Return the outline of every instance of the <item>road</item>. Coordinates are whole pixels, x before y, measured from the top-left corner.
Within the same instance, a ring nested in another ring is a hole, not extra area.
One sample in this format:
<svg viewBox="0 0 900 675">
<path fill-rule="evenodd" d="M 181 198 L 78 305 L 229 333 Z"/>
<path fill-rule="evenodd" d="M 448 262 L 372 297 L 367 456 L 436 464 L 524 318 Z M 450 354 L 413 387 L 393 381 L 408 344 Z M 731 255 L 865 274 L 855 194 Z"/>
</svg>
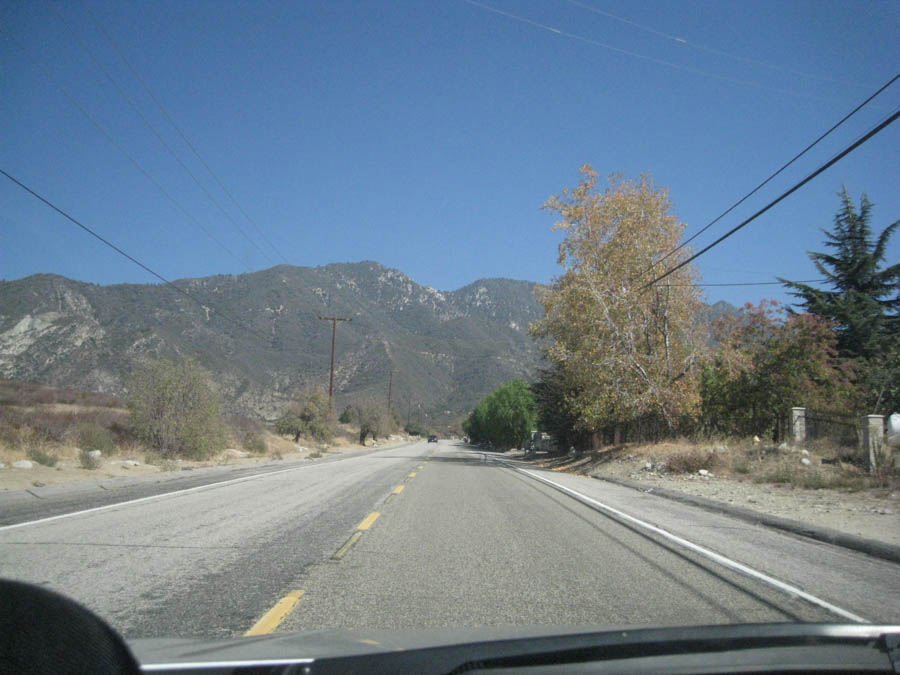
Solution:
<svg viewBox="0 0 900 675">
<path fill-rule="evenodd" d="M 301 631 L 331 627 L 410 628 L 548 625 L 562 626 L 663 625 L 772 621 L 842 621 L 853 615 L 875 622 L 899 622 L 898 566 L 851 551 L 756 526 L 588 478 L 552 472 L 528 472 L 444 440 L 437 445 L 423 443 L 301 464 L 238 479 L 168 492 L 150 498 L 121 494 L 122 504 L 97 504 L 95 495 L 84 494 L 80 508 L 74 495 L 32 523 L 22 514 L 4 517 L 18 523 L 0 528 L 0 575 L 53 587 L 93 609 L 127 637 L 235 637 L 243 634 L 290 592 L 303 591 L 284 621 L 264 630 Z M 736 572 L 730 561 L 747 567 Z M 708 549 L 722 558 L 710 560 Z"/>
</svg>

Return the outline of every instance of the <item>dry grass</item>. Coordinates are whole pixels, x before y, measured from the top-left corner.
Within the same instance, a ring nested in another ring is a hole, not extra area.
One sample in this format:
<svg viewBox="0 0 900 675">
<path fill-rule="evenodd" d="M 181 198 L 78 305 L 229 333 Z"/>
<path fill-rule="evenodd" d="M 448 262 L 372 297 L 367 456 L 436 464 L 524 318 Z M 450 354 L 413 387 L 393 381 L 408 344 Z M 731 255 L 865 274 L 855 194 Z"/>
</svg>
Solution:
<svg viewBox="0 0 900 675">
<path fill-rule="evenodd" d="M 711 471 L 718 469 L 724 464 L 719 455 L 714 452 L 698 449 L 695 448 L 687 451 L 677 452 L 669 455 L 665 462 L 665 470 L 674 473 L 695 473 L 703 469 Z"/>
<path fill-rule="evenodd" d="M 748 439 L 731 439 L 703 442 L 690 440 L 672 441 L 656 444 L 632 444 L 613 447 L 596 454 L 590 465 L 579 470 L 580 473 L 603 472 L 612 462 L 629 467 L 626 471 L 640 471 L 647 462 L 651 462 L 654 472 L 668 474 L 695 474 L 704 468 L 718 476 L 735 480 L 778 485 L 810 490 L 831 489 L 853 492 L 866 489 L 893 489 L 900 484 L 900 476 L 896 469 L 883 469 L 874 473 L 867 472 L 858 454 L 851 449 L 835 447 L 826 443 L 811 444 L 805 448 L 809 454 L 804 454 L 801 448 L 785 448 Z M 809 460 L 808 466 L 801 461 L 805 458 Z"/>
</svg>

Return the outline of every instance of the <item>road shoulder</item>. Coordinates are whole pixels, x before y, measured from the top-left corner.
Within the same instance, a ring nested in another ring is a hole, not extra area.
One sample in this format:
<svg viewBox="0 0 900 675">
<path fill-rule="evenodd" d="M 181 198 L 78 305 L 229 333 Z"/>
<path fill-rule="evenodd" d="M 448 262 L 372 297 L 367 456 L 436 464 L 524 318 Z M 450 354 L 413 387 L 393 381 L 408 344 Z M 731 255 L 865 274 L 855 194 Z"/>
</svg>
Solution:
<svg viewBox="0 0 900 675">
<path fill-rule="evenodd" d="M 650 494 L 699 507 L 711 512 L 720 513 L 757 525 L 763 525 L 831 544 L 837 545 L 900 564 L 900 546 L 877 540 L 853 535 L 830 528 L 772 515 L 671 489 L 657 486 L 652 486 L 625 479 L 593 473 L 591 477 Z"/>
</svg>

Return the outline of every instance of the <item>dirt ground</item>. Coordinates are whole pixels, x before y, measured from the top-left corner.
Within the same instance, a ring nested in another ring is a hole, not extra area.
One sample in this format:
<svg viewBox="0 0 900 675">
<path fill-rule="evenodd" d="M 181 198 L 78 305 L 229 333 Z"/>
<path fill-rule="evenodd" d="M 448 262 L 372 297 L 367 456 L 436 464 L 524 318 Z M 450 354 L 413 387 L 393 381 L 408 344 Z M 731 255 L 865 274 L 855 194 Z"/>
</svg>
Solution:
<svg viewBox="0 0 900 675">
<path fill-rule="evenodd" d="M 863 478 L 855 479 L 849 469 L 824 464 L 814 451 L 804 455 L 801 449 L 782 450 L 767 458 L 761 450 L 757 460 L 749 450 L 729 450 L 721 445 L 717 450 L 686 444 L 665 443 L 656 445 L 626 446 L 572 461 L 549 460 L 541 462 L 550 468 L 588 475 L 597 474 L 625 479 L 640 483 L 648 488 L 660 487 L 681 492 L 900 546 L 900 484 L 894 479 L 879 487 L 862 487 Z M 679 474 L 666 469 L 673 456 L 698 453 L 714 452 L 720 456 L 703 475 L 697 471 Z M 816 478 L 827 484 L 836 486 L 844 482 L 851 487 L 826 487 L 818 489 L 799 487 L 805 477 L 802 472 L 816 472 Z M 801 480 L 792 482 L 770 482 L 762 480 L 785 467 L 796 468 L 790 475 Z M 842 481 L 835 476 L 841 470 L 853 480 Z M 805 457 L 810 460 L 809 466 L 800 461 Z M 748 468 L 747 455 L 753 458 Z"/>
<path fill-rule="evenodd" d="M 103 480 L 126 476 L 130 477 L 147 476 L 213 466 L 264 463 L 280 460 L 317 459 L 326 455 L 361 448 L 355 435 L 348 425 L 343 425 L 337 436 L 329 444 L 318 444 L 305 438 L 294 444 L 293 439 L 265 433 L 267 452 L 263 454 L 254 454 L 234 448 L 224 449 L 209 459 L 200 461 L 163 459 L 143 449 L 118 449 L 115 454 L 101 458 L 100 465 L 95 470 L 81 467 L 78 448 L 65 446 L 54 448 L 53 452 L 60 458 L 54 466 L 44 466 L 32 460 L 30 469 L 13 468 L 13 462 L 28 459 L 24 452 L 0 448 L 0 491 L 24 490 L 34 487 Z M 374 444 L 369 438 L 366 447 L 389 447 L 408 442 L 410 438 L 404 434 L 395 434 Z"/>
</svg>

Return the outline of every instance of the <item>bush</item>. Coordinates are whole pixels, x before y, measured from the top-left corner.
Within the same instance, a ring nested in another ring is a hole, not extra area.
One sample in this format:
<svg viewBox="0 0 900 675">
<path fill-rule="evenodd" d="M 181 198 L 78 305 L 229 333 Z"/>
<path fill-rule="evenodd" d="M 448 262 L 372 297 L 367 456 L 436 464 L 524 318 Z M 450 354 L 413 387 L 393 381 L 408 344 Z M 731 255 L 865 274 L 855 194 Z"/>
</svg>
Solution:
<svg viewBox="0 0 900 675">
<path fill-rule="evenodd" d="M 33 441 L 35 434 L 34 430 L 29 426 L 25 422 L 22 415 L 16 411 L 0 409 L 0 443 L 9 448 L 14 450 L 18 450 L 24 447 L 29 447 Z"/>
<path fill-rule="evenodd" d="M 405 430 L 408 434 L 416 436 L 428 436 L 429 430 L 420 422 L 416 421 L 412 421 L 405 426 Z"/>
<path fill-rule="evenodd" d="M 734 463 L 732 467 L 733 471 L 739 474 L 746 475 L 751 472 L 751 467 L 748 458 L 742 458 Z"/>
<path fill-rule="evenodd" d="M 41 411 L 38 413 L 32 413 L 26 416 L 27 422 L 37 433 L 48 441 L 63 442 L 70 431 L 76 418 L 72 413 L 63 413 L 48 411 Z"/>
<path fill-rule="evenodd" d="M 224 427 L 220 416 L 221 404 L 219 397 L 212 389 L 205 373 L 195 361 L 188 359 L 180 364 L 165 360 L 151 361 L 140 368 L 132 379 L 129 388 L 128 406 L 131 412 L 131 422 L 136 436 L 149 446 L 167 457 L 182 456 L 190 458 L 203 459 L 221 445 L 224 439 Z"/>
<path fill-rule="evenodd" d="M 666 466 L 667 470 L 673 473 L 695 473 L 702 469 L 711 470 L 719 465 L 720 459 L 715 453 L 711 453 L 695 450 L 696 451 L 683 452 L 674 454 L 668 457 L 666 461 Z"/>
<path fill-rule="evenodd" d="M 381 401 L 371 398 L 367 398 L 354 405 L 353 416 L 360 427 L 359 443 L 364 446 L 367 436 L 371 434 L 373 441 L 379 436 L 385 436 L 393 432 L 393 418 Z"/>
<path fill-rule="evenodd" d="M 343 424 L 348 424 L 353 421 L 353 417 L 352 406 L 347 405 L 341 414 L 339 418 L 339 422 Z"/>
<path fill-rule="evenodd" d="M 293 435 L 295 444 L 303 436 L 322 442 L 330 440 L 336 431 L 336 422 L 334 413 L 327 393 L 323 388 L 315 387 L 299 393 L 296 397 L 284 410 L 276 423 L 276 431 L 281 435 Z"/>
<path fill-rule="evenodd" d="M 115 447 L 112 438 L 107 430 L 95 422 L 83 422 L 76 425 L 74 430 L 75 440 L 75 444 L 82 450 L 98 450 L 105 455 L 111 454 Z"/>
<path fill-rule="evenodd" d="M 52 467 L 56 465 L 59 458 L 57 455 L 49 453 L 39 448 L 31 448 L 27 453 L 29 458 L 37 463 L 45 466 Z"/>
<path fill-rule="evenodd" d="M 237 442 L 243 449 L 255 454 L 265 454 L 268 449 L 265 439 L 263 425 L 257 420 L 253 418 L 245 416 L 233 416 L 226 419 Z"/>
<path fill-rule="evenodd" d="M 262 432 L 257 433 L 249 433 L 244 436 L 241 441 L 241 445 L 245 450 L 254 454 L 264 454 L 268 451 L 268 446 Z"/>
<path fill-rule="evenodd" d="M 98 469 L 102 461 L 100 457 L 92 455 L 90 450 L 82 449 L 79 455 L 79 459 L 81 467 L 90 470 Z"/>
</svg>

